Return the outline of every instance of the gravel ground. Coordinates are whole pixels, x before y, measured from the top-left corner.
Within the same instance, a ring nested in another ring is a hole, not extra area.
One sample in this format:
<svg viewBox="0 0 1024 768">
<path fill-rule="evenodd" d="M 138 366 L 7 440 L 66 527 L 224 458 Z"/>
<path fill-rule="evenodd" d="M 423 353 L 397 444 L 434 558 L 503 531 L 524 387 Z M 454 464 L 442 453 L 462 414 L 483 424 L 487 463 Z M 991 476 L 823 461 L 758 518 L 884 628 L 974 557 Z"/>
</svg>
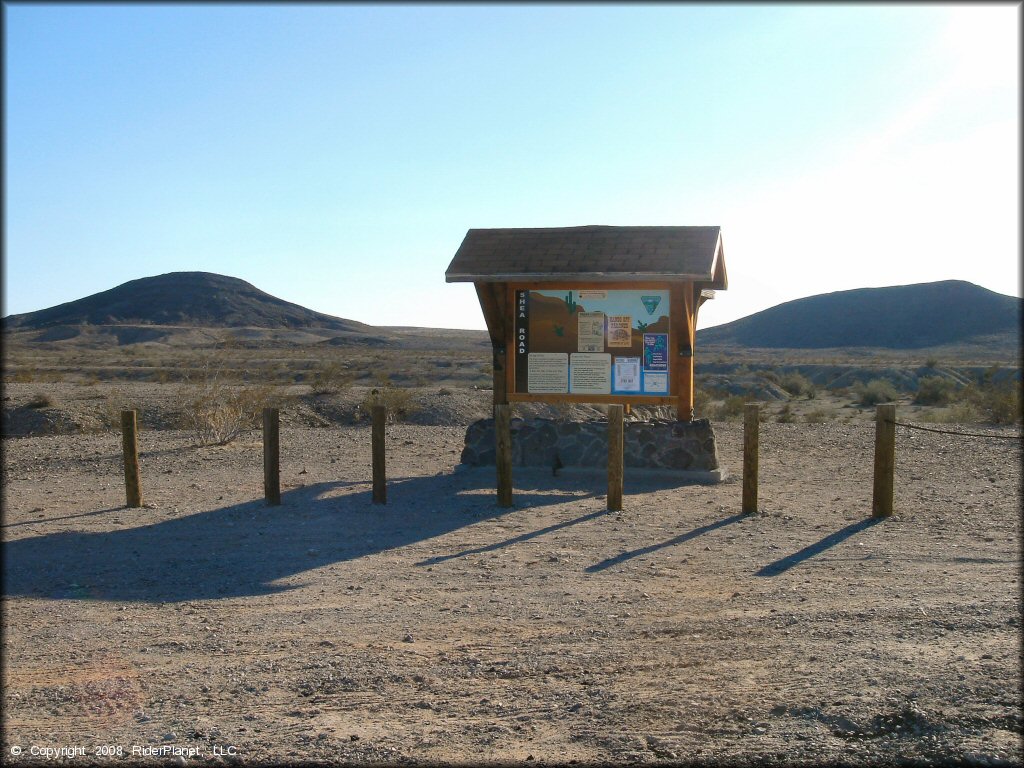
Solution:
<svg viewBox="0 0 1024 768">
<path fill-rule="evenodd" d="M 720 454 L 733 479 L 709 487 L 627 478 L 623 512 L 607 512 L 603 477 L 516 471 L 514 508 L 496 507 L 493 470 L 458 468 L 465 425 L 396 424 L 387 428 L 388 504 L 371 504 L 368 425 L 303 426 L 298 418 L 282 426 L 282 506 L 269 509 L 262 501 L 262 453 L 258 432 L 223 447 L 194 447 L 185 432 L 145 428 L 140 437 L 145 508 L 125 509 L 119 436 L 110 432 L 4 437 L 3 756 L 11 765 L 40 762 L 39 749 L 83 748 L 64 762 L 152 762 L 158 754 L 179 764 L 300 761 L 367 764 L 592 763 L 1020 765 L 1021 761 L 1021 459 L 1019 442 L 898 430 L 895 516 L 879 523 L 870 518 L 873 428 L 863 424 L 764 424 L 761 428 L 761 513 L 739 515 L 742 426 L 716 423 Z"/>
</svg>

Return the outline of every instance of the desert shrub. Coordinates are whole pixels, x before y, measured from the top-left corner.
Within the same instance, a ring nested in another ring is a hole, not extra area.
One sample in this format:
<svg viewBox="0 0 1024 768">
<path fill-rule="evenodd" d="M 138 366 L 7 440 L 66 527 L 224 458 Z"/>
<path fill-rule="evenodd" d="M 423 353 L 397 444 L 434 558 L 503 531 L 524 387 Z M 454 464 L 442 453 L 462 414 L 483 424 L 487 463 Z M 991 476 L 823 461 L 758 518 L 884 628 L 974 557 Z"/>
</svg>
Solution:
<svg viewBox="0 0 1024 768">
<path fill-rule="evenodd" d="M 231 386 L 226 383 L 224 369 L 207 362 L 203 364 L 198 375 L 188 375 L 186 385 L 179 396 L 179 407 L 181 426 L 192 434 L 193 441 L 199 445 L 227 445 L 247 430 L 256 428 L 260 423 L 263 408 L 272 406 L 273 392 L 271 386 Z"/>
<path fill-rule="evenodd" d="M 859 382 L 854 388 L 859 405 L 870 406 L 893 401 L 897 399 L 898 393 L 894 385 L 886 379 L 874 379 L 865 384 Z"/>
<path fill-rule="evenodd" d="M 939 376 L 928 376 L 920 379 L 913 403 L 923 405 L 946 405 L 954 400 L 956 392 L 956 385 L 952 380 Z"/>
<path fill-rule="evenodd" d="M 268 386 L 234 387 L 218 382 L 210 382 L 193 388 L 183 399 L 181 410 L 182 426 L 192 433 L 194 442 L 200 445 L 225 445 L 231 442 L 245 431 L 256 428 L 261 422 L 262 410 L 269 405 L 272 399 L 272 390 Z"/>
<path fill-rule="evenodd" d="M 792 406 L 789 402 L 785 402 L 776 417 L 776 421 L 780 423 L 790 423 L 795 421 L 795 414 L 793 413 Z"/>
<path fill-rule="evenodd" d="M 348 388 L 355 381 L 355 376 L 350 372 L 339 362 L 333 361 L 322 365 L 312 373 L 309 379 L 312 394 L 316 395 L 325 394 L 335 394 Z"/>
<path fill-rule="evenodd" d="M 56 403 L 55 399 L 50 395 L 42 392 L 36 392 L 26 404 L 28 408 L 34 409 L 38 409 L 54 407 Z"/>
<path fill-rule="evenodd" d="M 704 414 L 710 411 L 712 400 L 712 396 L 706 389 L 695 387 L 694 392 L 694 404 L 693 408 L 695 417 L 700 418 Z"/>
<path fill-rule="evenodd" d="M 715 411 L 715 418 L 720 420 L 731 421 L 742 419 L 744 412 L 744 408 L 747 402 L 754 402 L 754 399 L 748 396 L 738 395 L 730 395 L 725 398 Z"/>
<path fill-rule="evenodd" d="M 97 414 L 98 420 L 102 429 L 112 430 L 120 428 L 120 412 L 124 406 L 124 397 L 119 393 L 111 393 L 104 397 Z"/>
<path fill-rule="evenodd" d="M 929 369 L 934 369 L 938 367 L 939 362 L 937 358 L 933 357 L 928 357 L 925 362 L 925 367 Z"/>
<path fill-rule="evenodd" d="M 809 399 L 815 398 L 816 392 L 816 387 L 812 382 L 799 372 L 790 372 L 781 377 L 778 385 L 792 396 L 796 397 L 805 396 Z"/>
<path fill-rule="evenodd" d="M 936 408 L 920 413 L 917 418 L 921 421 L 929 423 L 950 423 L 954 424 L 973 423 L 980 421 L 980 415 L 976 408 L 969 403 L 959 402 L 945 408 Z"/>
<path fill-rule="evenodd" d="M 990 386 L 1002 369 L 999 364 L 994 364 L 985 370 L 982 374 L 980 382 L 983 386 Z"/>
<path fill-rule="evenodd" d="M 833 415 L 828 410 L 819 408 L 808 412 L 804 416 L 804 422 L 809 423 L 823 423 L 829 421 Z"/>
<path fill-rule="evenodd" d="M 416 411 L 418 407 L 413 398 L 413 394 L 410 390 L 394 386 L 386 376 L 377 380 L 376 386 L 369 391 L 360 403 L 360 408 L 368 419 L 371 414 L 371 408 L 376 405 L 384 405 L 387 409 L 387 421 L 391 423 L 403 420 Z"/>
<path fill-rule="evenodd" d="M 38 370 L 34 367 L 23 367 L 9 373 L 5 377 L 6 380 L 13 383 L 30 383 L 36 381 Z"/>
<path fill-rule="evenodd" d="M 41 369 L 34 366 L 20 368 L 16 371 L 10 373 L 5 376 L 7 381 L 18 383 L 56 383 L 64 381 L 65 376 L 64 373 L 58 370 L 46 369 Z"/>
<path fill-rule="evenodd" d="M 1004 381 L 998 384 L 968 385 L 962 392 L 962 401 L 974 408 L 983 421 L 994 424 L 1014 424 L 1022 421 L 1022 381 Z"/>
</svg>

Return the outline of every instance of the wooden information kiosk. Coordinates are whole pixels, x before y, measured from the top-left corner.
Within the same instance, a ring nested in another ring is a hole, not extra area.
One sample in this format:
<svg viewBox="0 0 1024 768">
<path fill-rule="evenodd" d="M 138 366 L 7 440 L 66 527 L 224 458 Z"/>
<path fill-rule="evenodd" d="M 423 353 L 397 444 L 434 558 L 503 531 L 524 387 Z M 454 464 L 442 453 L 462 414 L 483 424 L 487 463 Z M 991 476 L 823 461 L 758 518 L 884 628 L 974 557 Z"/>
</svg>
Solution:
<svg viewBox="0 0 1024 768">
<path fill-rule="evenodd" d="M 693 420 L 694 345 L 697 314 L 702 303 L 728 287 L 720 227 L 712 226 L 675 227 L 584 226 L 563 228 L 469 229 L 446 272 L 446 282 L 474 282 L 493 348 L 493 403 L 498 405 L 521 401 L 675 405 L 679 422 Z"/>
</svg>

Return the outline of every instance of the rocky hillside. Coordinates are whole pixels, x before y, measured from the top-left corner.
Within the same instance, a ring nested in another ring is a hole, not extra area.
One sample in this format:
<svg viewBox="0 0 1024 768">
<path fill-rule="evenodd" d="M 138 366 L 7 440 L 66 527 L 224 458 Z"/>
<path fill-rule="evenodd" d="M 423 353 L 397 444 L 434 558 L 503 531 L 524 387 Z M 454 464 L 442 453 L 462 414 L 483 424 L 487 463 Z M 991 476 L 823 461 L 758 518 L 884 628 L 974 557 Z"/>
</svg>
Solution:
<svg viewBox="0 0 1024 768">
<path fill-rule="evenodd" d="M 365 332 L 371 328 L 362 323 L 322 314 L 272 296 L 237 278 L 204 272 L 174 272 L 166 274 L 133 280 L 106 291 L 39 311 L 6 317 L 3 321 L 3 330 L 57 329 L 87 325 L 137 325 L 295 329 L 320 329 L 344 332 Z"/>
<path fill-rule="evenodd" d="M 943 281 L 901 286 L 857 289 L 813 296 L 787 302 L 729 323 L 698 331 L 697 346 L 719 345 L 730 347 L 808 349 L 863 347 L 867 348 L 918 349 L 948 345 L 974 344 L 1019 348 L 1021 309 L 1021 299 L 997 293 L 965 281 Z"/>
</svg>

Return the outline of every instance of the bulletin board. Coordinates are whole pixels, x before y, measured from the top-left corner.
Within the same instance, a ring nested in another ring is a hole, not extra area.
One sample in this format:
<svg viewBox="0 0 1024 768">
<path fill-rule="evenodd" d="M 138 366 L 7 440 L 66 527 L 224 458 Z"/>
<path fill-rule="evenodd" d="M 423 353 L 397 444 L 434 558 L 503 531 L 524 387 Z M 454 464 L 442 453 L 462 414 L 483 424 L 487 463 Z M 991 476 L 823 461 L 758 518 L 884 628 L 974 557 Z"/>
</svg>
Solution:
<svg viewBox="0 0 1024 768">
<path fill-rule="evenodd" d="M 513 385 L 509 391 L 523 399 L 550 399 L 586 397 L 626 400 L 635 397 L 647 402 L 676 396 L 671 367 L 672 303 L 668 286 L 650 289 L 560 288 L 551 287 L 537 288 L 516 287 L 513 294 L 514 324 Z"/>
</svg>

